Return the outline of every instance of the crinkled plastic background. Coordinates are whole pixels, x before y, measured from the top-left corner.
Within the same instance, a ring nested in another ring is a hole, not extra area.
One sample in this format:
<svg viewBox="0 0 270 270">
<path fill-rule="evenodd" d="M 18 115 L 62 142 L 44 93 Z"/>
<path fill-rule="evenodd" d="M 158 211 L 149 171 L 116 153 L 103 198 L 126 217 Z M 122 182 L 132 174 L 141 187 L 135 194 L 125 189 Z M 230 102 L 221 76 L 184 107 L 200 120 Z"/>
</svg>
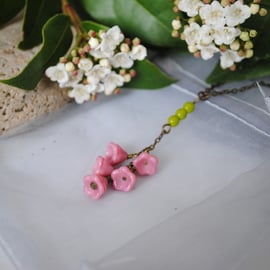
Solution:
<svg viewBox="0 0 270 270">
<path fill-rule="evenodd" d="M 0 139 L 0 270 L 38 270 L 161 269 L 202 270 L 269 270 L 270 261 L 270 115 L 265 106 L 262 95 L 257 89 L 234 96 L 218 97 L 197 105 L 196 110 L 166 137 L 153 153 L 158 156 L 160 161 L 158 173 L 151 177 L 141 177 L 132 193 L 109 192 L 99 201 L 93 201 L 82 193 L 82 177 L 90 171 L 97 155 L 103 154 L 108 142 L 113 141 L 119 144 L 129 152 L 134 152 L 151 143 L 159 133 L 161 125 L 187 100 L 193 100 L 196 93 L 206 87 L 203 81 L 213 63 L 196 60 L 189 56 L 173 56 L 157 59 L 158 63 L 171 74 L 181 79 L 178 83 L 158 91 L 122 91 L 121 95 L 109 97 L 99 97 L 96 102 L 79 106 L 72 104 L 49 117 L 36 122 L 17 133 Z"/>
</svg>

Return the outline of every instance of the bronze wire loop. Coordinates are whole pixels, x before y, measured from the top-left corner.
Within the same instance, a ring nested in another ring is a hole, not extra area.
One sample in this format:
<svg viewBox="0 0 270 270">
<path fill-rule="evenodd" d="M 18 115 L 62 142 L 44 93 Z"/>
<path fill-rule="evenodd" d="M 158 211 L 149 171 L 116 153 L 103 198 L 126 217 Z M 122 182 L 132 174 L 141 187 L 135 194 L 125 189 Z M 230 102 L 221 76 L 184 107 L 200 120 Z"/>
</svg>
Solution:
<svg viewBox="0 0 270 270">
<path fill-rule="evenodd" d="M 261 81 L 257 82 L 252 82 L 251 84 L 238 88 L 226 89 L 218 91 L 214 89 L 220 85 L 213 85 L 207 88 L 203 91 L 198 92 L 197 96 L 198 96 L 196 100 L 193 101 L 194 104 L 203 101 L 207 101 L 211 96 L 215 97 L 216 96 L 232 94 L 236 94 L 238 93 L 247 91 L 253 88 L 257 87 L 257 84 L 270 88 L 270 83 L 268 83 L 264 81 Z M 154 142 L 150 145 L 141 150 L 140 152 L 129 154 L 128 155 L 127 159 L 131 159 L 136 157 L 142 153 L 144 152 L 148 152 L 148 153 L 154 150 L 155 149 L 157 144 L 162 140 L 163 136 L 168 134 L 172 131 L 172 127 L 169 123 L 165 123 L 162 127 L 161 131 L 158 137 L 155 138 Z M 131 170 L 135 171 L 135 169 L 131 161 L 129 165 L 129 166 Z"/>
</svg>

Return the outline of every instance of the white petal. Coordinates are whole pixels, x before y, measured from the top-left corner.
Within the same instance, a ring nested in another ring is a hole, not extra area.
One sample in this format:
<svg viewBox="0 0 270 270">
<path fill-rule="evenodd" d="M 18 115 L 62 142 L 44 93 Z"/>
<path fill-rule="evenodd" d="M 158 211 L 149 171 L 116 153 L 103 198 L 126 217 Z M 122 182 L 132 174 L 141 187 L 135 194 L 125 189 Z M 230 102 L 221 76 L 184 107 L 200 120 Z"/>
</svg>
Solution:
<svg viewBox="0 0 270 270">
<path fill-rule="evenodd" d="M 124 78 L 120 75 L 116 73 L 114 71 L 107 75 L 105 79 L 104 78 L 105 95 L 110 95 L 115 89 L 116 88 L 122 86 L 124 83 Z"/>
<path fill-rule="evenodd" d="M 89 100 L 90 96 L 89 91 L 86 85 L 78 84 L 68 93 L 68 96 L 75 99 L 76 103 L 81 104 L 85 101 Z"/>
<path fill-rule="evenodd" d="M 107 67 L 104 67 L 99 65 L 95 65 L 91 70 L 90 72 L 86 73 L 88 83 L 95 84 L 95 85 L 99 83 L 105 76 L 111 72 L 111 69 Z"/>
<path fill-rule="evenodd" d="M 200 16 L 205 22 L 205 24 L 211 25 L 214 26 L 224 26 L 225 22 L 225 10 L 218 1 L 214 1 L 210 4 L 207 4 L 200 8 L 199 12 Z"/>
<path fill-rule="evenodd" d="M 61 88 L 68 87 L 74 87 L 76 85 L 82 80 L 83 76 L 83 71 L 81 70 L 77 70 L 77 74 L 75 75 L 72 74 L 72 72 L 69 72 L 68 77 L 69 75 L 69 80 L 65 82 L 61 83 L 59 83 L 59 85 Z"/>
<path fill-rule="evenodd" d="M 147 50 L 145 46 L 141 45 L 136 45 L 138 46 L 133 46 L 132 50 L 130 55 L 133 60 L 141 60 L 145 59 L 145 58 L 147 55 Z"/>
<path fill-rule="evenodd" d="M 210 45 L 204 46 L 198 46 L 198 47 L 200 50 L 202 59 L 207 60 L 211 59 L 214 55 L 214 53 L 219 52 L 219 50 L 215 45 L 211 44 Z"/>
<path fill-rule="evenodd" d="M 186 41 L 188 45 L 194 45 L 198 43 L 199 43 L 200 37 L 200 25 L 196 23 L 191 23 L 189 27 L 187 27 L 184 31 L 185 41 Z"/>
<path fill-rule="evenodd" d="M 251 10 L 249 6 L 248 5 L 244 5 L 241 1 L 236 1 L 235 3 L 225 8 L 226 24 L 229 26 L 235 26 L 243 23 L 248 18 L 251 16 Z"/>
<path fill-rule="evenodd" d="M 189 17 L 193 17 L 197 15 L 200 7 L 204 5 L 203 4 L 200 0 L 180 0 L 178 6 L 179 10 L 186 12 Z"/>
<path fill-rule="evenodd" d="M 100 50 L 103 52 L 109 53 L 113 51 L 116 47 L 117 46 L 123 41 L 124 37 L 124 36 L 121 32 L 120 28 L 118 26 L 114 26 L 111 28 L 106 32 L 101 35 L 102 40 L 100 46 Z"/>
<path fill-rule="evenodd" d="M 245 57 L 240 57 L 238 53 L 236 51 L 230 50 L 228 50 L 224 52 L 221 52 L 220 63 L 222 68 L 225 69 L 231 67 L 235 62 L 239 62 L 243 60 L 244 58 Z"/>
<path fill-rule="evenodd" d="M 85 58 L 84 58 L 80 59 L 78 66 L 79 68 L 80 69 L 87 72 L 88 71 L 90 71 L 93 66 L 93 62 L 89 59 Z"/>
<path fill-rule="evenodd" d="M 49 67 L 45 72 L 46 76 L 50 78 L 52 81 L 56 81 L 61 84 L 67 82 L 69 80 L 69 76 L 67 70 L 66 72 L 65 65 L 62 63 L 60 63 L 55 66 Z"/>
<path fill-rule="evenodd" d="M 110 62 L 113 67 L 117 68 L 121 67 L 122 68 L 130 68 L 132 67 L 134 62 L 133 61 L 129 56 L 129 54 L 124 52 L 121 52 L 116 54 L 111 58 L 109 60 Z"/>
</svg>

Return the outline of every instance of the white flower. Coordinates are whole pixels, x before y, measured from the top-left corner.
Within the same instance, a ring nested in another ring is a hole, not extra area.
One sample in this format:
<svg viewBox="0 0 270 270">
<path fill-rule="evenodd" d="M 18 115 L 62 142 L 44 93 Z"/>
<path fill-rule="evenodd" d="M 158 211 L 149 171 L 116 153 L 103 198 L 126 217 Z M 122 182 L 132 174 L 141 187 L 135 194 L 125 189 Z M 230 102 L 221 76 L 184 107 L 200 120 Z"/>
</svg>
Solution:
<svg viewBox="0 0 270 270">
<path fill-rule="evenodd" d="M 103 83 L 98 83 L 100 84 L 97 84 L 95 89 L 95 93 L 99 93 L 104 92 L 104 90 L 105 88 Z"/>
<path fill-rule="evenodd" d="M 95 65 L 90 71 L 86 73 L 87 79 L 87 81 L 91 84 L 97 85 L 101 80 L 105 78 L 105 76 L 109 74 L 111 71 L 111 69 L 107 67 L 104 67 L 99 65 Z"/>
<path fill-rule="evenodd" d="M 77 84 L 70 92 L 69 90 L 68 96 L 75 99 L 76 103 L 81 104 L 86 101 L 90 99 L 90 93 L 96 88 L 91 85 L 89 85 Z"/>
<path fill-rule="evenodd" d="M 205 22 L 205 24 L 211 25 L 214 26 L 224 26 L 225 22 L 225 10 L 218 1 L 214 1 L 210 4 L 211 5 L 207 4 L 200 8 L 199 12 L 200 16 Z"/>
<path fill-rule="evenodd" d="M 209 44 L 211 45 L 203 46 L 197 46 L 200 51 L 202 59 L 207 60 L 211 59 L 214 55 L 214 53 L 219 52 L 219 49 L 213 44 Z"/>
<path fill-rule="evenodd" d="M 93 62 L 89 59 L 85 58 L 81 58 L 78 65 L 79 69 L 83 70 L 83 71 L 87 72 L 91 70 L 93 66 Z"/>
<path fill-rule="evenodd" d="M 63 84 L 69 81 L 69 75 L 67 71 L 66 72 L 65 64 L 61 63 L 59 63 L 55 66 L 52 66 L 46 69 L 45 73 L 47 77 L 48 77 L 53 81 L 55 81 L 59 83 L 59 84 Z"/>
<path fill-rule="evenodd" d="M 145 46 L 141 45 L 136 45 L 138 46 L 133 46 L 132 50 L 130 54 L 131 58 L 134 60 L 141 60 L 145 59 L 145 58 L 147 55 L 147 50 Z"/>
<path fill-rule="evenodd" d="M 215 28 L 214 33 L 214 40 L 217 45 L 219 45 L 223 44 L 228 45 L 232 44 L 236 37 L 240 35 L 241 31 L 239 29 L 232 27 L 218 27 L 220 28 Z"/>
<path fill-rule="evenodd" d="M 103 52 L 109 52 L 113 51 L 116 47 L 117 46 L 123 41 L 124 37 L 124 36 L 121 32 L 120 28 L 117 26 L 113 26 L 113 27 L 108 30 L 108 31 L 101 34 L 102 42 L 101 40 L 100 49 Z"/>
<path fill-rule="evenodd" d="M 122 86 L 124 83 L 124 78 L 120 75 L 113 71 L 105 77 L 104 81 L 105 95 L 109 95 L 113 93 L 114 90 L 118 87 Z"/>
<path fill-rule="evenodd" d="M 240 56 L 239 55 L 236 51 L 230 50 L 226 50 L 225 52 L 221 52 L 220 63 L 222 68 L 225 69 L 231 67 L 235 62 L 239 62 L 243 60 L 245 58 Z"/>
<path fill-rule="evenodd" d="M 114 68 L 120 68 L 118 67 L 125 68 L 131 68 L 133 66 L 134 62 L 130 57 L 128 53 L 122 52 L 116 54 L 111 58 L 109 60 L 110 62 Z"/>
<path fill-rule="evenodd" d="M 185 40 L 188 45 L 194 45 L 198 43 L 199 43 L 200 37 L 200 25 L 196 23 L 192 23 L 186 28 L 185 28 L 184 32 Z"/>
<path fill-rule="evenodd" d="M 75 75 L 71 72 L 68 73 L 69 77 L 69 80 L 64 83 L 60 83 L 59 85 L 61 88 L 68 87 L 74 87 L 76 85 L 82 80 L 83 76 L 83 71 L 81 70 L 77 70 L 77 73 L 76 71 Z"/>
<path fill-rule="evenodd" d="M 229 26 L 235 26 L 241 24 L 248 18 L 251 16 L 251 10 L 249 6 L 242 3 L 242 1 L 236 1 L 235 3 L 225 8 L 226 24 Z"/>
<path fill-rule="evenodd" d="M 99 40 L 96 38 L 92 37 L 88 40 L 90 41 L 88 42 L 91 48 L 92 49 L 96 49 L 99 45 Z"/>
<path fill-rule="evenodd" d="M 99 59 L 105 58 L 112 57 L 114 53 L 114 51 L 101 51 L 100 47 L 98 47 L 95 49 L 90 50 L 90 56 L 91 54 L 94 58 Z"/>
<path fill-rule="evenodd" d="M 180 0 L 178 6 L 179 10 L 186 12 L 189 17 L 193 17 L 197 15 L 198 15 L 198 11 L 201 6 L 203 6 L 203 3 L 199 0 Z"/>
<path fill-rule="evenodd" d="M 203 45 L 210 45 L 208 44 L 212 43 L 213 39 L 213 34 L 214 32 L 212 27 L 208 25 L 203 25 L 200 29 L 200 44 Z"/>
</svg>

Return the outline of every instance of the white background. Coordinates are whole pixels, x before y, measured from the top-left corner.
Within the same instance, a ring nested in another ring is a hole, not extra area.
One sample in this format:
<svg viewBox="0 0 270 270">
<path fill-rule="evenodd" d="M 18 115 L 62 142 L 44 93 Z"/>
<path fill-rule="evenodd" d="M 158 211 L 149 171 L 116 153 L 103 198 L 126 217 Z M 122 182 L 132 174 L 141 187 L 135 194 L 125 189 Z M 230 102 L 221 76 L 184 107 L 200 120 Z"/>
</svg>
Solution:
<svg viewBox="0 0 270 270">
<path fill-rule="evenodd" d="M 71 104 L 51 116 L 33 123 L 15 135 L 0 138 L 0 270 L 37 270 L 137 269 L 225 270 L 268 270 L 270 265 L 270 115 L 263 102 L 262 96 L 257 89 L 236 96 L 218 97 L 197 105 L 196 110 L 167 136 L 153 153 L 159 158 L 159 169 L 157 175 L 139 178 L 135 190 L 129 194 L 110 190 L 100 201 L 93 201 L 82 192 L 82 177 L 90 172 L 96 156 L 104 154 L 108 142 L 112 141 L 118 143 L 129 152 L 135 152 L 150 144 L 159 133 L 161 125 L 186 101 L 194 99 L 194 94 L 203 89 L 205 85 L 202 80 L 209 71 L 209 65 L 190 57 L 179 56 L 159 59 L 159 63 L 171 74 L 182 79 L 178 83 L 158 91 L 123 90 L 121 95 L 109 97 L 100 96 L 96 102 L 82 105 Z"/>
</svg>

